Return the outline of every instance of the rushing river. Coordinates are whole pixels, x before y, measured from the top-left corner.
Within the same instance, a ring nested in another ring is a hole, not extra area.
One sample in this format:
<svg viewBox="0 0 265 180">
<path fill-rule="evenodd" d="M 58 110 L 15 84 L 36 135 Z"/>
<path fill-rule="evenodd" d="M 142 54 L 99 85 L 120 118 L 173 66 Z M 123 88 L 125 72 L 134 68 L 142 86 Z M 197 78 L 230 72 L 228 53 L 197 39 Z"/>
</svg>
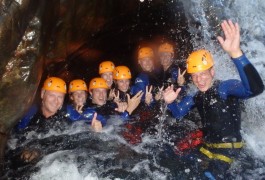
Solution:
<svg viewBox="0 0 265 180">
<path fill-rule="evenodd" d="M 196 124 L 187 119 L 176 124 L 171 118 L 165 116 L 162 105 L 156 116 L 150 116 L 158 122 L 153 128 L 155 133 L 147 133 L 142 135 L 142 143 L 136 145 L 132 145 L 126 141 L 121 134 L 124 130 L 121 120 L 116 117 L 111 118 L 107 126 L 102 133 L 94 133 L 90 129 L 84 122 L 78 122 L 68 127 L 63 127 L 59 129 L 52 129 L 48 132 L 38 134 L 31 132 L 26 135 L 22 144 L 18 143 L 19 136 L 13 135 L 8 143 L 10 149 L 21 147 L 26 144 L 33 148 L 41 148 L 44 153 L 44 157 L 33 166 L 13 163 L 9 160 L 10 167 L 7 173 L 7 177 L 21 179 L 74 179 L 146 179 L 201 179 L 200 169 L 201 163 L 199 158 L 197 163 L 190 163 L 192 158 L 197 157 L 190 155 L 180 158 L 172 151 L 171 147 L 172 139 L 171 135 L 182 137 L 188 132 L 196 128 Z M 193 0 L 187 1 L 183 0 L 183 2 L 189 26 L 189 30 L 192 35 L 192 41 L 195 49 L 203 47 L 210 50 L 214 54 L 216 73 L 217 79 L 222 79 L 239 78 L 237 72 L 229 58 L 222 50 L 215 38 L 220 32 L 220 28 L 217 24 L 223 19 L 230 18 L 240 24 L 241 30 L 241 41 L 242 49 L 261 75 L 265 83 L 265 2 L 261 0 L 217 0 L 210 2 L 202 0 Z M 264 139 L 265 129 L 265 114 L 264 110 L 265 106 L 265 93 L 244 102 L 245 108 L 242 113 L 242 133 L 246 146 L 242 151 L 238 160 L 233 163 L 230 169 L 232 179 L 265 179 L 265 143 Z M 191 119 L 196 119 L 196 116 L 191 116 Z M 174 132 L 174 128 L 179 130 Z"/>
</svg>

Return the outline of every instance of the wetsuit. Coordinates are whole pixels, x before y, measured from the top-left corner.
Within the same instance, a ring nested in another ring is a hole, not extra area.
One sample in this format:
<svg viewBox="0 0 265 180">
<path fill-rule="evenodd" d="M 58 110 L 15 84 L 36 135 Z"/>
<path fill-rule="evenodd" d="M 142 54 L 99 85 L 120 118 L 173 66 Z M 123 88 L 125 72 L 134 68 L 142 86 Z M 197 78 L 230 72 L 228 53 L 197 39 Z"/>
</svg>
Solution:
<svg viewBox="0 0 265 180">
<path fill-rule="evenodd" d="M 16 131 L 17 130 L 25 129 L 27 127 L 31 120 L 35 115 L 38 111 L 38 107 L 35 103 L 33 106 L 31 106 L 29 110 L 26 114 L 19 122 L 16 127 Z"/>
<path fill-rule="evenodd" d="M 116 106 L 117 107 L 116 103 L 115 103 L 111 101 L 107 101 L 104 105 L 100 106 L 99 106 L 95 104 L 93 104 L 91 99 L 89 99 L 87 104 L 88 104 L 89 107 L 99 114 L 104 117 L 104 119 L 108 120 L 109 119 L 111 115 L 117 115 L 124 121 L 125 121 L 129 120 L 130 116 L 128 112 L 126 111 L 122 113 L 120 113 L 116 111 L 115 110 Z"/>
<path fill-rule="evenodd" d="M 174 88 L 181 88 L 180 96 L 182 97 L 186 95 L 186 93 L 187 87 L 185 85 L 179 86 L 177 82 L 178 82 L 178 72 L 180 68 L 180 67 L 174 64 L 171 64 L 167 69 L 165 72 L 162 67 L 159 74 L 159 78 L 161 86 L 164 86 L 164 89 L 171 85 L 174 85 Z"/>
<path fill-rule="evenodd" d="M 159 74 L 159 78 L 161 82 L 160 82 L 164 87 L 165 88 L 166 88 L 172 84 L 177 84 L 178 76 L 178 71 L 179 67 L 177 65 L 173 64 L 171 64 L 165 72 L 163 69 L 161 69 Z"/>
<path fill-rule="evenodd" d="M 132 95 L 131 93 L 129 89 L 127 92 L 124 92 L 118 89 L 115 89 L 115 94 L 119 94 L 119 98 L 121 102 L 127 102 L 127 95 L 128 93 L 131 97 Z"/>
<path fill-rule="evenodd" d="M 96 111 L 92 108 L 85 106 L 82 113 L 80 113 L 76 110 L 72 104 L 68 104 L 66 108 L 66 115 L 65 115 L 70 121 L 75 122 L 73 121 L 78 121 L 82 120 L 86 121 L 90 124 L 91 124 L 94 114 Z M 96 119 L 100 121 L 104 127 L 106 124 L 106 120 L 101 114 L 97 114 L 97 118 Z"/>
<path fill-rule="evenodd" d="M 144 92 L 143 97 L 142 95 L 142 100 L 146 99 L 145 98 L 146 85 L 147 86 L 153 86 L 152 94 L 155 95 L 156 92 L 158 92 L 158 87 L 162 86 L 162 85 L 159 80 L 159 77 L 158 77 L 156 72 L 154 71 L 150 72 L 142 72 L 136 77 L 134 85 L 131 88 L 131 94 L 134 95 L 140 91 Z"/>
<path fill-rule="evenodd" d="M 253 97 L 263 92 L 264 86 L 260 76 L 256 70 L 246 57 L 244 54 L 242 56 L 233 60 L 239 72 L 240 77 L 242 81 L 232 79 L 224 81 L 215 81 L 212 86 L 205 92 L 198 92 L 193 96 L 185 96 L 179 104 L 174 102 L 168 105 L 168 106 L 175 118 L 180 118 L 189 112 L 189 110 L 196 106 L 201 117 L 202 127 L 205 142 L 204 146 L 199 149 L 203 154 L 212 159 L 209 167 L 214 167 L 210 170 L 216 174 L 221 173 L 227 169 L 232 159 L 229 157 L 234 157 L 238 155 L 238 151 L 242 146 L 241 140 L 242 140 L 240 133 L 241 121 L 239 99 L 244 99 Z M 226 156 L 214 156 L 217 154 Z M 214 172 L 216 169 L 220 172 Z"/>
<path fill-rule="evenodd" d="M 64 115 L 65 114 L 64 112 L 59 110 L 57 113 L 47 118 L 43 116 L 42 112 L 35 106 L 33 106 L 30 110 L 28 114 L 23 118 L 21 120 L 18 124 L 17 126 L 17 130 L 20 131 L 32 131 L 30 130 L 37 132 L 47 132 L 51 129 L 61 129 L 65 127 L 65 125 L 68 125 L 68 119 L 67 121 Z"/>
<path fill-rule="evenodd" d="M 82 120 L 86 121 L 90 125 L 92 121 L 93 116 L 95 112 L 92 108 L 86 107 L 83 108 L 84 110 L 82 114 L 81 114 L 75 110 L 73 106 L 69 104 L 64 108 L 62 110 L 58 111 L 58 114 L 60 114 L 60 118 L 62 119 L 66 119 L 71 122 Z M 36 119 L 45 119 L 45 117 L 42 117 L 42 113 L 40 111 L 39 113 L 39 108 L 35 105 L 33 105 L 27 113 L 20 121 L 16 127 L 17 130 L 21 130 L 26 128 L 28 126 Z M 106 119 L 102 116 L 99 114 L 97 114 L 97 120 L 101 121 L 101 122 L 103 126 L 106 125 Z M 46 119 L 57 119 L 57 114 L 56 116 L 52 116 Z"/>
</svg>

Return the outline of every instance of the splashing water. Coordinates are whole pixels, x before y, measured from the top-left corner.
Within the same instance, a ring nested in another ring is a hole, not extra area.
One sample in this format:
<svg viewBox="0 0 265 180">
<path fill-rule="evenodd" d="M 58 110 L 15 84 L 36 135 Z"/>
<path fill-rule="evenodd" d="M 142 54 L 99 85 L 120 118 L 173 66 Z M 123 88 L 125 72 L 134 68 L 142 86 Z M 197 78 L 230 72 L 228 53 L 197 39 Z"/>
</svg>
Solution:
<svg viewBox="0 0 265 180">
<path fill-rule="evenodd" d="M 158 139 L 161 139 L 162 137 L 163 129 L 163 125 L 167 117 L 166 114 L 167 107 L 166 103 L 162 102 L 161 101 L 160 106 L 161 116 L 159 118 L 158 133 Z"/>
</svg>

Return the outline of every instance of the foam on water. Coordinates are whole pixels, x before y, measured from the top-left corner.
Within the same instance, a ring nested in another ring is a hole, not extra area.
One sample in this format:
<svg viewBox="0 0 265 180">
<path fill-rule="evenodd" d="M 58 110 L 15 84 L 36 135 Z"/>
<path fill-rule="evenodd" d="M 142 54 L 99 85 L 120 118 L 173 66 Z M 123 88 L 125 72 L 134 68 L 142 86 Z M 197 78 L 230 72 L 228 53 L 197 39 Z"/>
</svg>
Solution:
<svg viewBox="0 0 265 180">
<path fill-rule="evenodd" d="M 72 154 L 71 151 L 59 151 L 52 154 L 45 156 L 42 161 L 41 161 L 35 166 L 40 167 L 41 167 L 41 170 L 36 173 L 33 174 L 30 179 L 33 180 L 40 180 L 38 179 L 47 180 L 95 180 L 99 180 L 98 179 L 95 173 L 94 173 L 92 169 L 88 174 L 84 175 L 81 174 L 78 169 L 78 165 L 75 159 L 75 155 Z M 91 166 L 90 168 L 88 163 L 87 166 L 86 164 L 87 169 L 91 169 Z"/>
</svg>

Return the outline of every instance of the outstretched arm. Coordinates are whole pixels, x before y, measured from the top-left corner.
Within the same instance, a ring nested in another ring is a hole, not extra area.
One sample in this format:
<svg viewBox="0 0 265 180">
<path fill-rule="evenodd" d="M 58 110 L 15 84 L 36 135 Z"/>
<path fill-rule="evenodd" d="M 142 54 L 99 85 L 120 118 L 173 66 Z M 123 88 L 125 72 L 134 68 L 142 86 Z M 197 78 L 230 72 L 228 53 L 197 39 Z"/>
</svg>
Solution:
<svg viewBox="0 0 265 180">
<path fill-rule="evenodd" d="M 220 85 L 220 91 L 222 96 L 232 95 L 243 98 L 252 97 L 259 94 L 264 91 L 264 86 L 260 76 L 254 67 L 242 52 L 240 48 L 240 29 L 238 23 L 234 23 L 230 20 L 226 21 L 223 21 L 221 25 L 225 36 L 225 38 L 219 36 L 217 37 L 223 49 L 230 55 L 238 70 L 242 82 L 234 81 L 225 81 L 221 87 Z"/>
<path fill-rule="evenodd" d="M 191 110 L 194 105 L 193 98 L 192 96 L 187 96 L 183 98 L 181 102 L 178 103 L 174 101 L 178 96 L 178 95 L 181 90 L 179 87 L 175 92 L 173 85 L 171 85 L 164 91 L 163 96 L 165 103 L 169 105 L 167 105 L 168 108 L 172 113 L 174 117 L 178 119 L 183 117 L 184 116 Z"/>
</svg>

